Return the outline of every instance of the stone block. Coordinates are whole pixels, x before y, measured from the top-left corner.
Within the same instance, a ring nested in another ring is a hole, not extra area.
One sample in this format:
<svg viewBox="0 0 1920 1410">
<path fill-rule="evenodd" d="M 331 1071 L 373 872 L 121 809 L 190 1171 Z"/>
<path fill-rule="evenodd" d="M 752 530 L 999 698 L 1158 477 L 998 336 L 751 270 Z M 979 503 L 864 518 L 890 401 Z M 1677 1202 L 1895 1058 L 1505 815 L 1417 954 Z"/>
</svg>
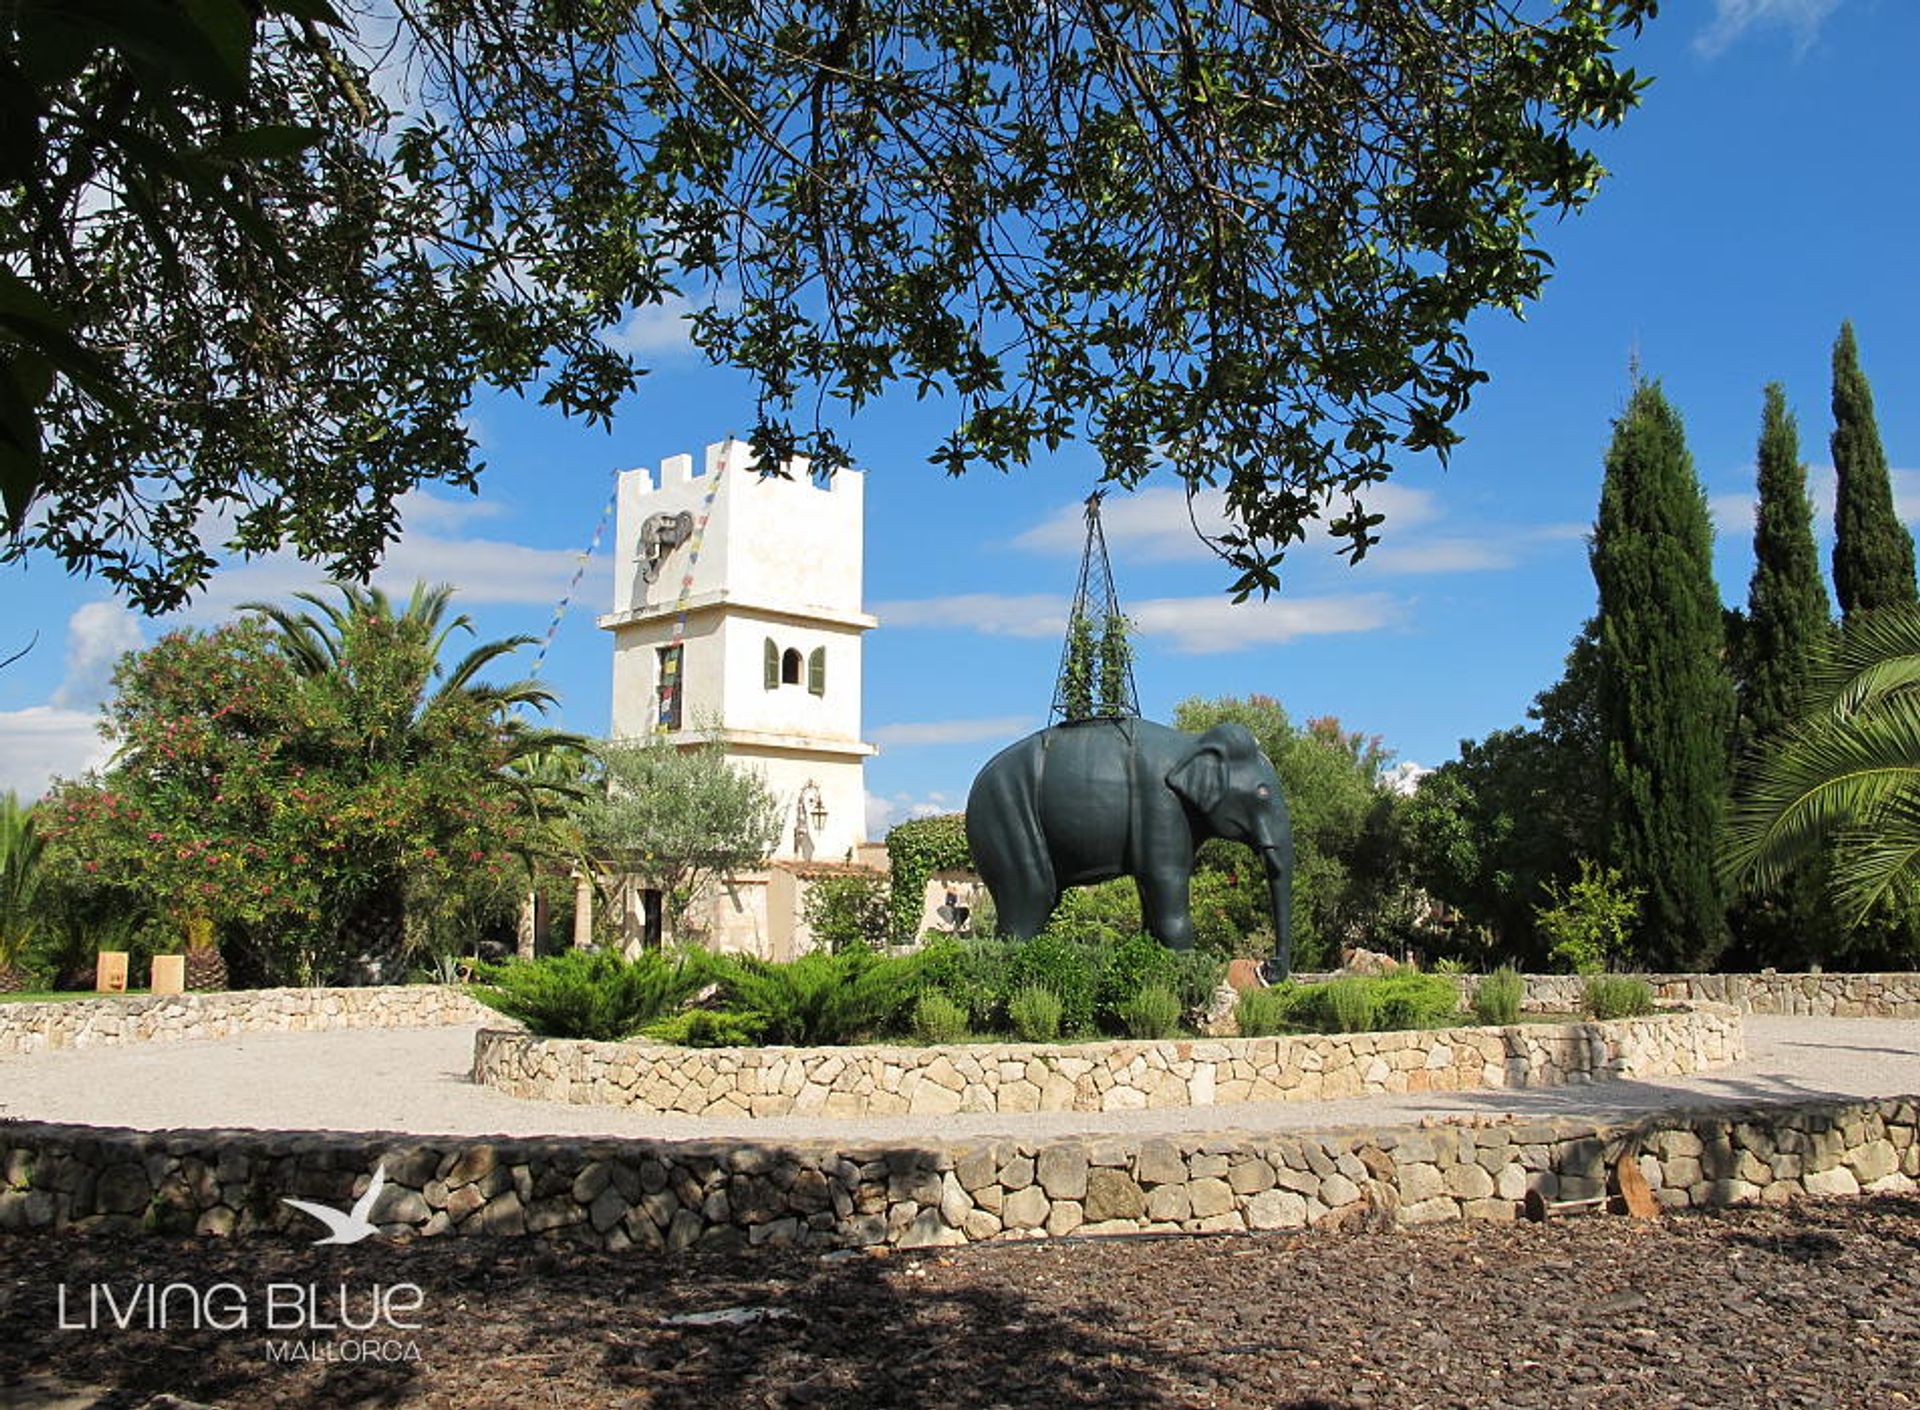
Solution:
<svg viewBox="0 0 1920 1410">
<path fill-rule="evenodd" d="M 1059 1237 L 1075 1232 L 1085 1221 L 1084 1209 L 1080 1202 L 1069 1200 L 1058 1200 L 1053 1203 L 1044 1228 L 1050 1236 Z"/>
<path fill-rule="evenodd" d="M 1147 1193 L 1146 1206 L 1146 1217 L 1155 1223 L 1183 1221 L 1193 1216 L 1186 1186 L 1179 1184 L 1160 1184 Z"/>
<path fill-rule="evenodd" d="M 1204 1233 L 1237 1232 L 1244 1231 L 1246 1226 L 1242 1216 L 1237 1210 L 1208 1216 L 1191 1221 L 1186 1227 L 1189 1232 Z"/>
<path fill-rule="evenodd" d="M 1342 1171 L 1338 1169 L 1320 1182 L 1317 1198 L 1330 1210 L 1355 1201 L 1360 1197 L 1359 1187 Z"/>
<path fill-rule="evenodd" d="M 509 1190 L 497 1196 L 473 1216 L 471 1232 L 497 1236 L 517 1236 L 525 1233 L 527 1229 L 526 1216 L 517 1191 Z"/>
<path fill-rule="evenodd" d="M 935 1247 L 956 1245 L 967 1241 L 967 1236 L 961 1229 L 948 1225 L 941 1217 L 938 1209 L 928 1209 L 920 1212 L 901 1232 L 896 1242 L 901 1248 Z"/>
<path fill-rule="evenodd" d="M 1493 1177 L 1478 1163 L 1452 1165 L 1445 1171 L 1445 1186 L 1447 1191 L 1458 1199 L 1471 1201 L 1488 1199 L 1495 1195 L 1497 1187 Z"/>
<path fill-rule="evenodd" d="M 1245 1215 L 1248 1226 L 1256 1230 L 1303 1227 L 1308 1221 L 1308 1203 L 1297 1193 L 1275 1188 L 1255 1195 L 1247 1202 Z"/>
<path fill-rule="evenodd" d="M 1089 1169 L 1087 1150 L 1078 1144 L 1064 1143 L 1048 1146 L 1041 1150 L 1036 1163 L 1036 1178 L 1052 1200 L 1079 1200 L 1085 1196 Z"/>
<path fill-rule="evenodd" d="M 1089 1174 L 1086 1189 L 1084 1215 L 1088 1222 L 1096 1223 L 1113 1220 L 1137 1220 L 1147 1211 L 1147 1200 L 1139 1184 L 1123 1170 L 1097 1166 Z"/>
<path fill-rule="evenodd" d="M 1038 1228 L 1046 1221 L 1049 1203 L 1044 1189 L 1037 1185 L 1030 1185 L 1008 1194 L 1004 1201 L 1000 1216 L 1002 1225 L 1009 1229 Z"/>
<path fill-rule="evenodd" d="M 1837 1166 L 1830 1169 L 1806 1173 L 1801 1180 L 1807 1192 L 1812 1195 L 1857 1195 L 1860 1191 L 1859 1182 L 1851 1170 L 1844 1166 Z"/>
<path fill-rule="evenodd" d="M 1849 1153 L 1844 1162 L 1859 1184 L 1866 1186 L 1899 1170 L 1899 1156 L 1892 1143 L 1883 1138 L 1867 1142 Z"/>
<path fill-rule="evenodd" d="M 1188 1177 L 1187 1163 L 1175 1145 L 1167 1140 L 1149 1140 L 1140 1146 L 1135 1168 L 1139 1182 L 1146 1185 L 1183 1184 Z"/>
<path fill-rule="evenodd" d="M 1194 1219 L 1205 1220 L 1224 1214 L 1235 1206 L 1232 1188 L 1222 1179 L 1209 1177 L 1191 1181 L 1186 1188 Z"/>
<path fill-rule="evenodd" d="M 1443 1195 L 1446 1190 L 1446 1181 L 1437 1167 L 1429 1163 L 1403 1163 L 1399 1167 L 1399 1192 L 1405 1205 L 1412 1205 Z"/>
<path fill-rule="evenodd" d="M 595 1231 L 604 1235 L 625 1217 L 628 1207 L 627 1203 L 617 1190 L 608 1185 L 602 1189 L 587 1208 L 588 1221 Z"/>
<path fill-rule="evenodd" d="M 1242 1195 L 1254 1195 L 1273 1188 L 1276 1182 L 1275 1170 L 1264 1160 L 1255 1156 L 1235 1161 L 1231 1166 L 1228 1178 L 1230 1185 L 1235 1192 Z"/>
</svg>

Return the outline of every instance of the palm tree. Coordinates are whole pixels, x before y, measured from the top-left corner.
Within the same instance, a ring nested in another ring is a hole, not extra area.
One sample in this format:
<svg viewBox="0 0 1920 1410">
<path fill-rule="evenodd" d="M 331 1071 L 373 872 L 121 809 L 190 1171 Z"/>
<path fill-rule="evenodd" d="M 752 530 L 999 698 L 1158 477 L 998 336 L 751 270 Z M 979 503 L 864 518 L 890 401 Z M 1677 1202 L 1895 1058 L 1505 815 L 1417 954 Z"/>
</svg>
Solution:
<svg viewBox="0 0 1920 1410">
<path fill-rule="evenodd" d="M 1765 886 L 1776 884 L 1799 861 L 1833 845 L 1832 887 L 1848 925 L 1857 925 L 1881 899 L 1909 899 L 1920 884 L 1920 608 L 1889 607 L 1850 621 L 1833 653 L 1816 667 L 1808 703 L 1800 721 L 1783 734 L 1758 743 L 1737 793 L 1723 861 L 1731 880 Z"/>
<path fill-rule="evenodd" d="M 403 605 L 377 588 L 336 583 L 339 601 L 311 592 L 296 595 L 313 610 L 300 611 L 270 603 L 245 603 L 245 609 L 273 626 L 280 651 L 314 694 L 316 713 L 330 722 L 333 748 L 349 752 L 366 770 L 399 770 L 444 756 L 448 736 L 484 740 L 481 785 L 533 823 L 533 836 L 568 797 L 567 770 L 542 762 L 581 754 L 587 747 L 582 737 L 535 723 L 557 701 L 553 692 L 530 678 L 501 683 L 480 679 L 482 672 L 536 639 L 522 635 L 480 642 L 448 666 L 441 661 L 456 634 L 475 632 L 470 616 L 451 613 L 452 587 L 417 584 Z M 359 899 L 361 914 L 349 921 L 375 955 L 407 944 L 406 901 L 413 888 L 403 874 Z"/>
<path fill-rule="evenodd" d="M 297 613 L 273 603 L 246 603 L 241 608 L 269 621 L 280 633 L 279 648 L 303 678 L 323 683 L 357 706 L 353 716 L 369 730 L 369 742 L 390 757 L 416 752 L 434 711 L 477 704 L 493 715 L 501 730 L 507 764 L 552 752 L 584 748 L 581 736 L 532 727 L 522 711 L 543 714 L 558 698 L 530 677 L 501 685 L 476 679 L 488 666 L 538 639 L 525 634 L 479 643 L 449 669 L 440 664 L 441 655 L 456 632 L 474 633 L 472 619 L 464 613 L 448 618 L 453 587 L 419 582 L 402 610 L 381 589 L 336 582 L 343 601 L 336 604 L 312 592 L 294 595 L 318 611 Z M 399 656 L 382 659 L 354 648 L 375 643 L 404 648 Z"/>
<path fill-rule="evenodd" d="M 42 877 L 40 864 L 45 842 L 36 834 L 33 806 L 21 807 L 15 794 L 9 791 L 0 796 L 0 992 L 16 992 L 26 984 L 18 964 L 39 920 L 36 903 Z"/>
</svg>

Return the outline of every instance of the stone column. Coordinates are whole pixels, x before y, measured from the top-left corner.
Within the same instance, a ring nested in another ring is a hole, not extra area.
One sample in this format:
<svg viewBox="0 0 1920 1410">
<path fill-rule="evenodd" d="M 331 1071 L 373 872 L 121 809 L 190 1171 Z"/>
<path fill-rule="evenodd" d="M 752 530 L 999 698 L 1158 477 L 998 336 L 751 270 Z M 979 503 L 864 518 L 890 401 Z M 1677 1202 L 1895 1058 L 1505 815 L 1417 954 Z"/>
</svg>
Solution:
<svg viewBox="0 0 1920 1410">
<path fill-rule="evenodd" d="M 575 873 L 576 887 L 573 929 L 573 946 L 577 949 L 590 949 L 593 942 L 593 889 L 590 879 L 583 873 Z"/>
<path fill-rule="evenodd" d="M 532 960 L 536 952 L 537 896 L 535 892 L 529 891 L 523 895 L 517 926 L 517 957 L 522 960 Z"/>
</svg>

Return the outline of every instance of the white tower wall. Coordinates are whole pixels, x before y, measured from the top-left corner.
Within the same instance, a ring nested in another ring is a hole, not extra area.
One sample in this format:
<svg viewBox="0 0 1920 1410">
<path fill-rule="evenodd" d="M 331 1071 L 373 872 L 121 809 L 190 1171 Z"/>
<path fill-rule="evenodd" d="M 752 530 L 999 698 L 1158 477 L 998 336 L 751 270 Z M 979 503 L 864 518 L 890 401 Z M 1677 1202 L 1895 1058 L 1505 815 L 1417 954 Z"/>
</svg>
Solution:
<svg viewBox="0 0 1920 1410">
<path fill-rule="evenodd" d="M 669 457 L 657 478 L 644 468 L 620 476 L 614 610 L 599 623 L 614 634 L 612 734 L 617 738 L 643 737 L 659 722 L 664 647 L 680 646 L 679 724 L 668 733 L 689 744 L 718 739 L 733 762 L 758 769 L 782 804 L 784 823 L 775 859 L 842 862 L 865 840 L 863 761 L 875 748 L 861 740 L 862 637 L 877 621 L 862 610 L 864 477 L 841 470 L 823 487 L 796 463 L 790 479 L 762 478 L 751 464 L 745 442 L 709 446 L 696 474 L 692 456 Z M 651 582 L 646 572 L 648 525 L 689 536 L 656 549 Z M 826 812 L 824 825 L 797 824 L 816 796 Z"/>
</svg>

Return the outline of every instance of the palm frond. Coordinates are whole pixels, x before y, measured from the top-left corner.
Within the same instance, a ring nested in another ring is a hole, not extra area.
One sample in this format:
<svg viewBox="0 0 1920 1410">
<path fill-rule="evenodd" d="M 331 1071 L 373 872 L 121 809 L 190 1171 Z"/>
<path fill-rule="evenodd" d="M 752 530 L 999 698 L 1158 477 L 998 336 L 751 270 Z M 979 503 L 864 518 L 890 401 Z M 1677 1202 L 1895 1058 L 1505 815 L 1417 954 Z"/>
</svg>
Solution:
<svg viewBox="0 0 1920 1410">
<path fill-rule="evenodd" d="M 1734 881 L 1773 885 L 1796 860 L 1815 853 L 1824 841 L 1857 824 L 1902 794 L 1920 798 L 1920 694 L 1888 696 L 1871 714 L 1837 718 L 1828 715 L 1808 722 L 1754 760 L 1731 814 L 1723 860 L 1727 874 Z"/>
<path fill-rule="evenodd" d="M 1834 894 L 1844 907 L 1847 924 L 1859 925 L 1882 899 L 1907 897 L 1915 888 L 1916 869 L 1920 867 L 1920 793 L 1908 792 L 1887 799 L 1856 827 L 1843 832 L 1836 847 L 1832 880 Z"/>
</svg>

